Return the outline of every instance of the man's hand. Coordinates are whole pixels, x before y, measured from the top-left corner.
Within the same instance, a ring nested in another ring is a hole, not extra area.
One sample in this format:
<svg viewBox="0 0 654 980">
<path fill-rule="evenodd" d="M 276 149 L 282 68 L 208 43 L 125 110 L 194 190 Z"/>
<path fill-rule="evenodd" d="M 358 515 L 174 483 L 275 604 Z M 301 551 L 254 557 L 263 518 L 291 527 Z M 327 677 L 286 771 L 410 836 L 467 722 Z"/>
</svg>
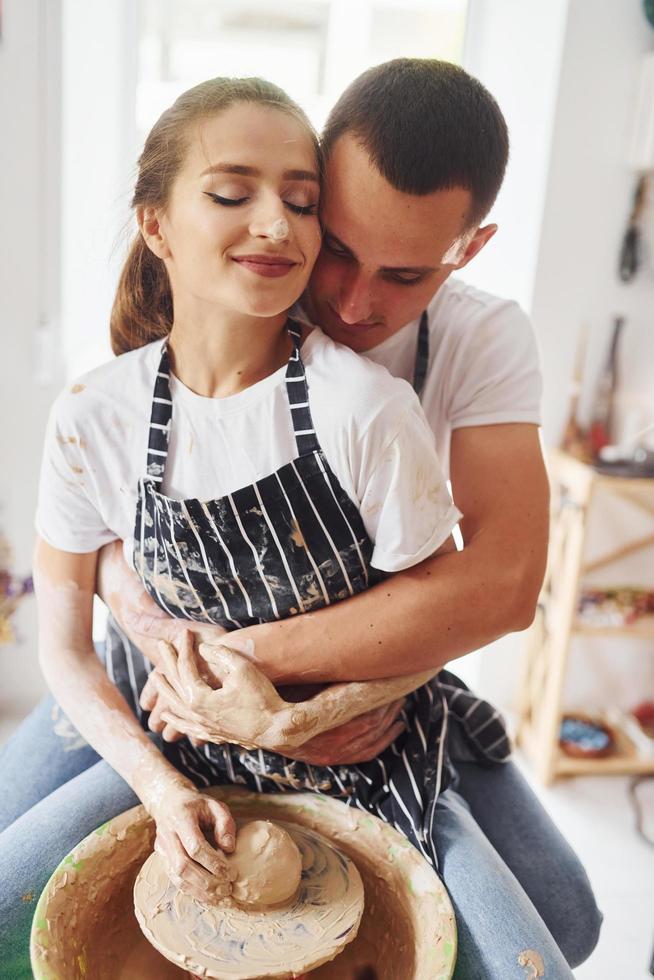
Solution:
<svg viewBox="0 0 654 980">
<path fill-rule="evenodd" d="M 349 722 L 314 737 L 301 746 L 286 753 L 288 757 L 313 765 L 348 765 L 365 762 L 374 758 L 392 743 L 405 727 L 403 721 L 398 717 L 404 703 L 404 699 L 399 699 L 389 704 L 367 712 Z"/>
<path fill-rule="evenodd" d="M 218 743 L 229 740 L 250 749 L 259 747 L 279 752 L 298 745 L 320 730 L 318 715 L 305 707 L 312 702 L 297 704 L 283 701 L 270 681 L 243 657 L 224 646 L 212 647 L 202 644 L 201 651 L 221 686 L 213 687 L 201 675 L 198 656 L 195 650 L 193 634 L 187 630 L 178 649 L 162 641 L 158 647 L 163 670 L 154 670 L 148 679 L 167 704 L 166 711 L 157 706 L 159 717 L 176 731 L 180 731 L 197 740 Z"/>
</svg>

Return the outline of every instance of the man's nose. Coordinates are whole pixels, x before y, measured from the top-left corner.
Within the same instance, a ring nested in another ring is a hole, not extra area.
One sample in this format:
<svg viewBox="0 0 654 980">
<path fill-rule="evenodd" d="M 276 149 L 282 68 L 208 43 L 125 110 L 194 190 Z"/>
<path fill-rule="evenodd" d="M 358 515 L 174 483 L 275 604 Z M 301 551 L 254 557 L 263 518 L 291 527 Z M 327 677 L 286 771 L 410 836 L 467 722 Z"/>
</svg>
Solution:
<svg viewBox="0 0 654 980">
<path fill-rule="evenodd" d="M 342 286 L 339 297 L 339 308 L 338 312 L 341 319 L 347 323 L 352 324 L 368 320 L 372 310 L 371 284 L 369 278 L 356 271 L 346 279 Z"/>
</svg>

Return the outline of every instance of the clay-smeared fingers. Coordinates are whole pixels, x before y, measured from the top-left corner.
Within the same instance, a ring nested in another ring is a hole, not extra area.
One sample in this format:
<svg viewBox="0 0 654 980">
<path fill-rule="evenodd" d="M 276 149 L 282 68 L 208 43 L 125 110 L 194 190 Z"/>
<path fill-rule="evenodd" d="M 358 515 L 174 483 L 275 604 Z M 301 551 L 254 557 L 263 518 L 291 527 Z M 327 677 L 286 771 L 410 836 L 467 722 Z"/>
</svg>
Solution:
<svg viewBox="0 0 654 980">
<path fill-rule="evenodd" d="M 178 654 L 177 667 L 182 686 L 187 696 L 192 696 L 193 688 L 199 685 L 205 685 L 205 681 L 200 674 L 196 657 L 197 657 L 194 642 L 194 637 L 191 631 L 186 631 L 178 650 Z"/>
<path fill-rule="evenodd" d="M 212 645 L 202 642 L 198 646 L 199 652 L 212 666 L 225 686 L 230 680 L 236 680 L 246 669 L 248 662 L 239 654 L 221 645 Z"/>
<path fill-rule="evenodd" d="M 382 730 L 397 719 L 404 705 L 404 698 L 397 700 L 375 710 L 379 713 L 371 712 L 370 714 L 375 716 L 369 719 L 369 729 L 378 731 Z"/>
<path fill-rule="evenodd" d="M 234 850 L 236 837 L 236 825 L 230 810 L 226 805 L 215 799 L 209 796 L 204 796 L 205 805 L 207 809 L 213 832 L 216 840 L 221 848 L 228 853 Z"/>
<path fill-rule="evenodd" d="M 179 836 L 185 852 L 195 863 L 215 877 L 222 881 L 228 876 L 228 868 L 222 851 L 212 847 L 206 839 L 197 823 L 189 821 L 179 830 Z"/>
<path fill-rule="evenodd" d="M 173 729 L 187 736 L 191 739 L 196 739 L 201 745 L 211 740 L 208 738 L 209 734 L 202 725 L 188 721 L 187 719 L 181 718 L 168 708 L 163 708 L 160 716 L 163 722 L 168 725 Z"/>
<path fill-rule="evenodd" d="M 161 856 L 167 874 L 173 883 L 184 893 L 205 904 L 214 904 L 217 900 L 228 896 L 231 891 L 231 883 L 226 875 L 216 875 L 197 865 L 187 852 L 178 834 L 172 832 L 164 834 L 157 833 L 153 849 Z"/>
<path fill-rule="evenodd" d="M 164 741 L 171 743 L 179 740 L 184 737 L 184 733 L 169 723 L 165 723 L 161 733 Z"/>
<path fill-rule="evenodd" d="M 161 698 L 157 698 L 148 718 L 148 728 L 153 732 L 158 733 L 162 733 L 167 724 L 166 720 L 162 718 L 162 713 L 166 707 L 165 701 Z"/>
<path fill-rule="evenodd" d="M 176 823 L 177 833 L 185 852 L 200 869 L 204 869 L 216 878 L 218 887 L 226 881 L 228 874 L 228 866 L 222 851 L 232 851 L 235 845 L 236 829 L 234 820 L 227 806 L 201 793 L 196 803 L 181 814 Z M 211 833 L 219 849 L 212 847 L 203 832 L 203 828 Z"/>
<path fill-rule="evenodd" d="M 151 712 L 157 702 L 158 696 L 155 686 L 152 684 L 149 676 L 144 686 L 139 699 L 139 703 L 142 709 Z"/>
<path fill-rule="evenodd" d="M 263 672 L 246 658 L 225 646 L 211 647 L 201 643 L 199 647 L 199 652 L 211 666 L 220 679 L 223 690 L 217 696 L 230 700 L 234 697 L 241 699 L 250 691 L 256 694 L 258 698 L 264 702 L 267 710 L 273 712 L 288 707 L 270 680 Z"/>
<path fill-rule="evenodd" d="M 200 720 L 193 711 L 193 710 L 171 685 L 168 681 L 167 677 L 161 674 L 157 670 L 150 673 L 150 678 L 158 693 L 167 703 L 167 707 L 171 708 L 178 716 L 186 718 L 196 723 Z"/>
<path fill-rule="evenodd" d="M 179 697 L 185 698 L 186 696 L 179 674 L 178 663 L 178 656 L 176 648 L 171 644 L 161 640 L 158 644 L 158 650 L 161 662 L 159 668 L 160 673 L 165 675 L 166 679 Z"/>
</svg>

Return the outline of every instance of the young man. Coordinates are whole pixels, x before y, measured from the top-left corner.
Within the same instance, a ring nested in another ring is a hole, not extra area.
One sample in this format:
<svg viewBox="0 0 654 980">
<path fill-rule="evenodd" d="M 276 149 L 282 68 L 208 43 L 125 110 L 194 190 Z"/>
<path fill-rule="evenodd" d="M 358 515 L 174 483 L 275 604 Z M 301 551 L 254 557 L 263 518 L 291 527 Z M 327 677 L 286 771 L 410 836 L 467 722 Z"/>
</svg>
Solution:
<svg viewBox="0 0 654 980">
<path fill-rule="evenodd" d="M 502 183 L 508 150 L 506 127 L 498 107 L 482 86 L 460 69 L 440 62 L 402 59 L 368 71 L 351 85 L 332 111 L 325 130 L 326 171 L 322 214 L 325 238 L 308 297 L 309 313 L 333 337 L 417 385 L 460 511 L 465 549 L 436 557 L 348 601 L 311 614 L 230 635 L 230 642 L 253 642 L 257 665 L 279 683 L 305 680 L 309 668 L 333 679 L 398 675 L 438 666 L 532 622 L 546 557 L 548 492 L 538 433 L 541 378 L 531 326 L 516 305 L 476 291 L 449 277 L 467 264 L 492 237 L 497 226 L 482 224 Z M 511 763 L 491 767 L 472 758 L 453 728 L 450 749 L 455 779 L 441 795 L 434 819 L 440 869 L 455 907 L 459 937 L 456 976 L 522 980 L 530 948 L 545 961 L 546 977 L 571 977 L 570 968 L 585 960 L 596 944 L 600 918 L 584 871 Z M 306 744 L 296 756 L 312 763 L 345 764 L 371 758 L 397 734 L 397 708 L 374 712 Z M 133 592 L 133 580 L 117 566 L 115 551 L 105 564 L 103 595 L 142 650 L 156 652 L 157 637 L 175 640 L 181 625 L 161 618 Z M 89 754 L 96 812 L 88 818 L 90 826 L 127 804 L 98 761 Z M 65 780 L 75 775 L 69 753 Z M 156 712 L 150 726 L 161 731 Z"/>
<path fill-rule="evenodd" d="M 434 432 L 441 461 L 450 474 L 454 499 L 462 513 L 463 550 L 434 558 L 351 600 L 312 614 L 242 631 L 241 639 L 253 641 L 257 665 L 276 681 L 300 681 L 311 671 L 342 680 L 396 675 L 444 663 L 531 623 L 544 571 L 548 528 L 548 487 L 538 432 L 541 381 L 536 344 L 530 324 L 517 305 L 476 290 L 449 276 L 466 266 L 494 235 L 498 227 L 483 222 L 501 186 L 508 155 L 508 136 L 501 112 L 486 90 L 460 68 L 432 60 L 402 59 L 369 70 L 352 83 L 332 110 L 323 133 L 325 176 L 321 213 L 324 232 L 323 248 L 311 280 L 307 312 L 333 339 L 369 357 L 420 388 L 422 405 Z M 600 919 L 585 873 L 511 762 L 495 768 L 473 761 L 454 731 L 451 752 L 457 775 L 436 815 L 440 868 L 458 914 L 459 954 L 456 976 L 497 977 L 523 976 L 514 947 L 522 923 L 525 947 L 537 918 L 544 922 L 571 967 L 586 959 L 596 944 Z M 374 757 L 396 731 L 397 710 L 375 712 L 306 744 L 296 757 L 317 764 L 344 764 Z M 166 624 L 156 615 L 131 622 L 133 632 L 175 640 L 177 624 Z M 546 958 L 546 975 L 563 976 L 566 968 Z M 420 349 L 427 347 L 423 381 L 416 377 Z"/>
</svg>

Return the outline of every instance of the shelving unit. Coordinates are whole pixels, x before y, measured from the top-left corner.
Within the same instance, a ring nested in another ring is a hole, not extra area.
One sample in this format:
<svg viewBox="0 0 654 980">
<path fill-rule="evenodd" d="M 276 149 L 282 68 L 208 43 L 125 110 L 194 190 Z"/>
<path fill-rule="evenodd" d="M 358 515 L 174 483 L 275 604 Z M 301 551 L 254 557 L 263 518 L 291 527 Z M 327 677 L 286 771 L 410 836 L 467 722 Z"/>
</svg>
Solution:
<svg viewBox="0 0 654 980">
<path fill-rule="evenodd" d="M 644 616 L 632 625 L 608 626 L 591 625 L 578 618 L 579 591 L 584 576 L 643 549 L 654 546 L 654 479 L 630 479 L 602 475 L 586 464 L 556 449 L 550 453 L 549 464 L 552 493 L 552 515 L 548 566 L 536 619 L 528 634 L 525 667 L 519 694 L 517 741 L 531 762 L 539 778 L 546 784 L 561 776 L 588 774 L 654 773 L 654 757 L 644 757 L 626 734 L 609 721 L 616 735 L 617 751 L 606 757 L 595 759 L 573 758 L 559 748 L 559 733 L 563 709 L 563 694 L 572 637 L 625 637 L 651 641 L 654 649 L 654 616 Z M 590 563 L 585 559 L 589 510 L 598 489 L 624 498 L 637 508 L 643 518 L 643 534 L 626 544 L 621 543 Z"/>
</svg>

